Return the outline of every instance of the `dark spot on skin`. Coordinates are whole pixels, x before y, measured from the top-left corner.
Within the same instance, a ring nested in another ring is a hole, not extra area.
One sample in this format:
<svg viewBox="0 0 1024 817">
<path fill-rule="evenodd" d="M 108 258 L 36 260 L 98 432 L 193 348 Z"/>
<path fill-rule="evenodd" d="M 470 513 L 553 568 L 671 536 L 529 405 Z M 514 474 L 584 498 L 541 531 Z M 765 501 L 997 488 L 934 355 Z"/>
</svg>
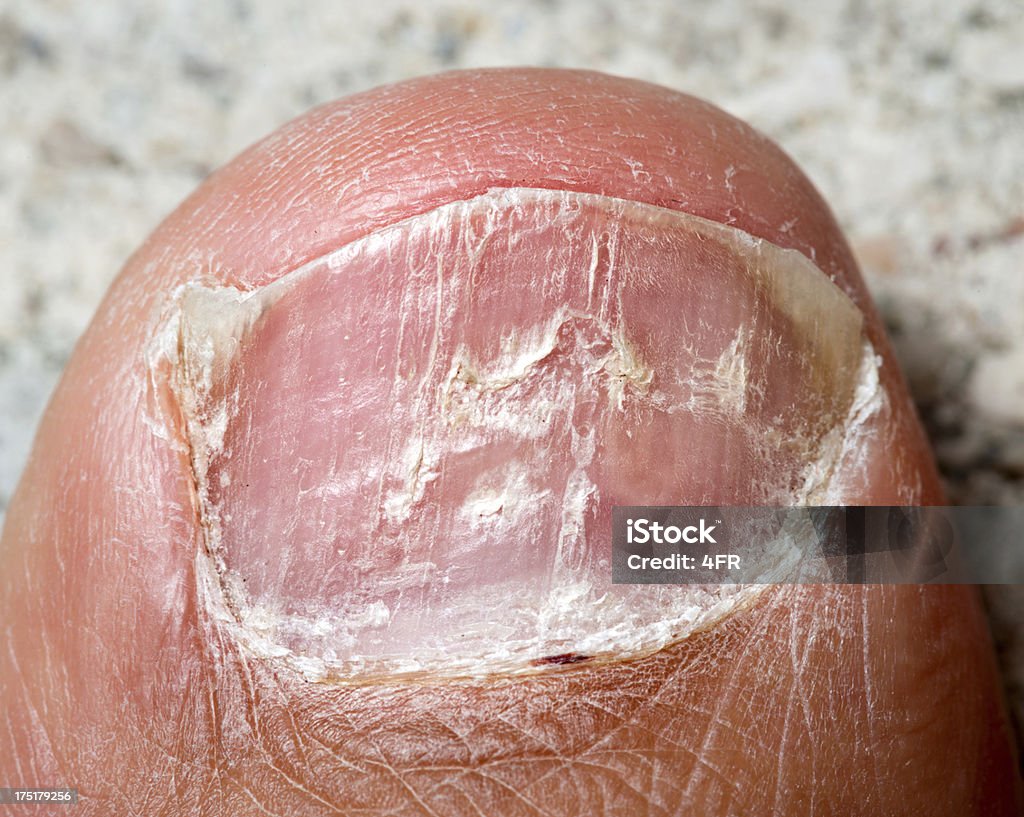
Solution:
<svg viewBox="0 0 1024 817">
<path fill-rule="evenodd" d="M 584 655 L 573 652 L 568 652 L 534 659 L 530 662 L 532 666 L 538 666 L 561 665 L 574 664 L 591 660 L 592 656 Z"/>
</svg>

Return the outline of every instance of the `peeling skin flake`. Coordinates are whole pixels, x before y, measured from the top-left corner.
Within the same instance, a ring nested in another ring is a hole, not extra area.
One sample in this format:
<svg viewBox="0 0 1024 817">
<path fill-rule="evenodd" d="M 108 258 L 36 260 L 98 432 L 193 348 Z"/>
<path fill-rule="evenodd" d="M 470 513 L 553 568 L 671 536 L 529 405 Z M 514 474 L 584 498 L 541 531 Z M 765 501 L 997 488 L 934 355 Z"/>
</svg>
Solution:
<svg viewBox="0 0 1024 817">
<path fill-rule="evenodd" d="M 172 359 L 172 382 L 192 460 L 206 544 L 196 560 L 207 611 L 255 654 L 284 662 L 311 680 L 359 683 L 417 673 L 453 677 L 548 671 L 551 656 L 586 656 L 589 662 L 646 655 L 713 623 L 756 595 L 757 588 L 613 586 L 610 581 L 610 517 L 613 504 L 792 503 L 844 499 L 838 474 L 855 461 L 883 401 L 875 358 L 854 305 L 807 258 L 721 224 L 643 204 L 561 190 L 502 189 L 434 210 L 373 233 L 251 292 L 189 284 L 174 294 L 174 312 L 158 348 Z M 782 570 L 791 552 L 780 544 L 776 561 Z M 173 330 L 179 340 L 172 356 L 166 337 Z"/>
</svg>

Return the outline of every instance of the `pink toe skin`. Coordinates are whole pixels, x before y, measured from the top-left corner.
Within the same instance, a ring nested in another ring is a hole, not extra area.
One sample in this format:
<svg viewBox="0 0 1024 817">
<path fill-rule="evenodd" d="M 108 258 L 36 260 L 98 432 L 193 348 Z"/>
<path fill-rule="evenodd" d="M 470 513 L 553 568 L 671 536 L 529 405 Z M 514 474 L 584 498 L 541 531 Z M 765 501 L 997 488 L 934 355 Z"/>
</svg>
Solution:
<svg viewBox="0 0 1024 817">
<path fill-rule="evenodd" d="M 523 69 L 450 74 L 382 88 L 319 109 L 286 126 L 210 178 L 133 256 L 80 343 L 48 410 L 3 532 L 0 586 L 0 784 L 79 786 L 82 814 L 673 814 L 1017 814 L 1019 782 L 984 616 L 970 587 L 819 588 L 770 591 L 758 604 L 652 655 L 621 662 L 574 663 L 522 678 L 353 684 L 310 683 L 299 671 L 245 649 L 210 604 L 204 558 L 210 540 L 186 424 L 172 389 L 175 344 L 157 341 L 184 282 L 252 291 L 389 224 L 500 188 L 525 187 L 589 193 L 650 204 L 728 224 L 805 255 L 850 296 L 864 315 L 864 334 L 882 357 L 881 384 L 888 407 L 849 487 L 851 499 L 867 503 L 941 502 L 938 478 L 877 316 L 834 220 L 810 184 L 781 152 L 754 131 L 706 103 L 650 85 L 588 73 Z M 325 343 L 300 364 L 282 360 L 279 381 L 260 380 L 306 423 L 300 442 L 323 434 L 324 449 L 308 451 L 312 474 L 290 459 L 275 470 L 247 447 L 235 455 L 223 497 L 237 526 L 273 514 L 249 550 L 227 543 L 227 556 L 263 591 L 301 596 L 281 578 L 292 568 L 308 578 L 326 557 L 307 548 L 320 505 L 295 490 L 332 456 L 353 453 L 337 441 L 354 430 L 316 417 L 306 401 L 352 364 L 368 376 L 369 344 L 350 360 Z M 341 344 L 326 316 L 352 306 L 322 279 L 325 289 L 295 288 L 292 320 L 279 304 L 241 347 L 234 373 L 244 393 L 242 417 L 272 428 L 277 412 L 263 412 L 245 372 L 281 352 L 277 337 L 316 318 L 324 337 Z M 699 452 L 700 481 L 683 452 L 667 446 L 675 491 L 706 488 L 710 500 L 751 497 L 768 463 L 722 431 L 723 450 Z M 652 453 L 632 472 L 611 468 L 603 476 L 610 497 L 657 491 Z M 678 356 L 666 312 L 633 339 L 648 355 Z M 368 310 L 381 307 L 388 270 L 368 257 L 352 268 L 376 271 L 353 295 Z M 363 328 L 389 348 L 387 382 L 401 369 L 391 316 L 369 314 Z M 672 286 L 684 287 L 707 268 L 736 272 L 735 254 L 678 279 L 663 274 L 664 250 L 640 249 Z M 525 323 L 557 298 L 582 296 L 541 289 L 517 297 Z M 558 355 L 604 342 L 584 323 L 572 324 Z M 715 311 L 707 332 L 697 332 L 709 355 L 721 348 L 727 314 Z M 371 412 L 375 391 L 357 421 L 398 445 L 398 432 Z M 314 590 L 317 599 L 335 602 L 344 586 L 328 568 Z M 768 402 L 805 378 L 786 366 L 765 392 Z M 281 506 L 306 507 L 294 530 L 279 529 Z M 455 502 L 467 488 L 456 478 L 439 502 Z M 238 448 L 242 426 L 228 424 L 225 439 Z M 257 476 L 258 493 L 245 493 L 245 468 Z M 288 390 L 306 372 L 309 392 Z M 650 432 L 647 450 L 672 436 Z M 625 461 L 608 445 L 601 462 Z M 282 564 L 258 569 L 255 553 Z M 483 333 L 471 340 L 484 348 L 497 339 Z M 561 382 L 583 382 L 570 366 Z"/>
</svg>

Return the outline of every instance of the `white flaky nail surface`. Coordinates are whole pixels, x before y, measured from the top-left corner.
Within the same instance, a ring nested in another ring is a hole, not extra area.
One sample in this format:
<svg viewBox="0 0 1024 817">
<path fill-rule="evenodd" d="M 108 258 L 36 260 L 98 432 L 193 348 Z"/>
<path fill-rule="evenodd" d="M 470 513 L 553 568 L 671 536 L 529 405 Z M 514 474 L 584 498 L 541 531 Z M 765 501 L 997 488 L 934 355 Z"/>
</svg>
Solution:
<svg viewBox="0 0 1024 817">
<path fill-rule="evenodd" d="M 876 356 L 864 337 L 861 314 L 805 256 L 705 219 L 634 202 L 555 190 L 501 189 L 408 219 L 355 241 L 254 291 L 189 284 L 174 293 L 165 344 L 181 435 L 189 451 L 205 542 L 197 556 L 203 604 L 252 653 L 285 663 L 313 680 L 352 684 L 419 675 L 465 677 L 541 671 L 554 663 L 617 660 L 649 653 L 721 619 L 757 591 L 753 588 L 611 585 L 611 506 L 633 504 L 788 504 L 842 502 L 844 483 L 883 400 Z"/>
</svg>

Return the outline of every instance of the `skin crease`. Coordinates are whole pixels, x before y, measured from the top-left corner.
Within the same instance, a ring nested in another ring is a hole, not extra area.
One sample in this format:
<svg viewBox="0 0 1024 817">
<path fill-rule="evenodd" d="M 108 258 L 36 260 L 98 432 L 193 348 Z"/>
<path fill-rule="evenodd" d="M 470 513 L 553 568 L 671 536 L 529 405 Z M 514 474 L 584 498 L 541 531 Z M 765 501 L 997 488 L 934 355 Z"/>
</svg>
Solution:
<svg viewBox="0 0 1024 817">
<path fill-rule="evenodd" d="M 863 309 L 891 408 L 857 493 L 863 504 L 937 503 L 943 501 L 933 464 L 879 321 L 838 227 L 816 192 L 785 155 L 758 133 L 705 103 L 655 86 L 580 71 L 506 70 L 453 73 L 378 89 L 314 110 L 257 145 L 206 181 L 131 258 L 81 341 L 48 410 L 4 528 L 0 585 L 0 785 L 77 785 L 83 814 L 633 815 L 700 814 L 1016 814 L 1020 785 L 986 625 L 974 590 L 966 587 L 794 587 L 769 590 L 752 607 L 647 658 L 599 666 L 563 665 L 531 678 L 343 686 L 316 684 L 241 651 L 198 607 L 193 558 L 200 536 L 190 465 L 180 443 L 156 437 L 146 419 L 169 406 L 148 379 L 145 356 L 163 297 L 186 279 L 248 288 L 263 285 L 348 241 L 409 216 L 498 187 L 523 186 L 595 193 L 654 204 L 726 223 L 808 256 Z"/>
</svg>

